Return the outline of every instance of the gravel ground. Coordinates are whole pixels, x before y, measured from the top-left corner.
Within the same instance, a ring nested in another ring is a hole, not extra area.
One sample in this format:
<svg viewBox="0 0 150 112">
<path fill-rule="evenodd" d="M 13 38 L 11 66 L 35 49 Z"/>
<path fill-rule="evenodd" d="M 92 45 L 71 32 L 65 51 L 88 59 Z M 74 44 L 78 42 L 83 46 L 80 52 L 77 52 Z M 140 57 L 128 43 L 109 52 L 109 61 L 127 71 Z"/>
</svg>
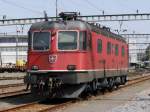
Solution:
<svg viewBox="0 0 150 112">
<path fill-rule="evenodd" d="M 131 75 L 126 78 L 129 80 L 130 80 L 141 77 L 142 76 L 146 76 L 150 75 L 150 73 L 145 73 L 141 74 L 140 75 L 138 74 L 139 75 L 132 74 L 134 75 L 129 74 Z"/>
<path fill-rule="evenodd" d="M 20 73 L 22 72 L 18 73 L 10 73 L 4 72 L 6 73 L 0 73 L 0 77 L 22 77 L 26 75 L 26 73 Z"/>
<path fill-rule="evenodd" d="M 19 80 L 0 80 L 0 85 L 4 85 L 13 84 L 23 83 L 23 79 Z"/>
<path fill-rule="evenodd" d="M 7 73 L 0 73 L 0 77 L 22 77 L 26 75 L 26 73 L 9 73 L 5 72 Z M 19 80 L 0 80 L 0 85 L 14 84 L 23 83 L 23 79 Z"/>
<path fill-rule="evenodd" d="M 26 86 L 22 86 L 18 87 L 12 87 L 0 89 L 0 97 L 1 95 L 1 94 L 6 93 L 14 92 L 19 91 L 24 91 L 26 88 Z M 2 95 L 2 96 L 3 96 L 4 95 Z"/>
<path fill-rule="evenodd" d="M 143 82 L 134 86 L 122 89 L 120 89 L 111 93 L 105 94 L 106 95 L 101 95 L 94 97 L 93 97 L 89 100 L 85 101 L 81 101 L 74 104 L 68 107 L 63 110 L 59 110 L 57 111 L 64 112 L 150 112 L 148 111 L 128 111 L 124 109 L 132 110 L 132 106 L 134 110 L 134 108 L 139 108 L 135 106 L 138 105 L 140 105 L 139 101 L 138 101 L 135 103 L 136 98 L 140 98 L 136 95 L 141 92 L 143 93 L 141 94 L 146 93 L 145 90 L 149 90 L 150 92 L 150 85 L 149 87 L 150 81 L 147 81 Z M 26 97 L 22 97 L 10 99 L 6 99 L 0 100 L 0 110 L 3 109 L 15 106 L 20 104 L 24 104 L 28 102 L 32 102 L 30 101 L 35 99 L 30 96 Z M 26 74 L 24 73 L 3 73 L 5 74 L 0 74 L 0 78 L 1 76 L 10 77 L 12 76 L 17 77 L 23 76 Z M 4 82 L 0 81 L 0 84 L 5 84 L 3 85 L 10 83 L 18 83 L 17 80 L 12 80 L 12 82 L 9 80 Z M 143 105 L 140 107 L 145 108 L 147 108 L 145 105 L 150 104 L 150 103 L 142 103 Z M 147 99 L 148 96 L 146 97 L 142 97 Z M 20 81 L 22 81 L 23 80 L 18 80 Z M 134 102 L 135 104 L 134 106 Z M 144 107 L 142 106 L 144 105 Z M 143 91 L 145 92 L 142 92 Z M 130 100 L 132 101 L 129 101 Z"/>
<path fill-rule="evenodd" d="M 23 86 L 19 87 L 14 87 L 4 88 L 0 88 L 0 94 L 9 92 L 13 92 L 22 90 L 26 88 L 26 86 Z M 15 84 L 24 83 L 23 79 L 16 80 L 14 79 L 12 80 L 0 80 L 0 87 L 2 85 Z M 25 76 L 25 73 L 0 73 L 0 77 L 7 77 L 5 78 L 10 77 L 21 77 Z"/>
<path fill-rule="evenodd" d="M 133 111 L 135 107 L 139 104 L 140 107 L 141 105 L 141 108 L 146 108 L 145 104 L 149 106 L 150 102 L 150 100 L 148 104 L 147 102 L 150 98 L 149 96 L 143 97 L 146 98 L 143 102 L 146 101 L 145 103 L 141 103 L 138 101 L 140 103 L 137 104 L 134 99 L 138 98 L 140 97 L 136 97 L 138 93 L 142 92 L 146 90 L 148 90 L 147 94 L 148 92 L 149 94 L 150 88 L 149 83 L 150 85 L 150 80 L 149 80 L 133 86 L 132 87 L 128 87 L 126 88 L 120 89 L 109 94 L 109 93 L 104 95 L 100 95 L 96 97 L 90 99 L 90 100 L 78 102 L 74 104 L 73 105 L 68 107 L 63 110 L 59 110 L 58 112 L 150 112 L 150 111 L 141 111 L 140 109 L 136 111 Z M 127 111 L 126 108 L 129 110 L 131 109 L 131 111 Z M 127 106 L 126 104 L 127 102 Z"/>
<path fill-rule="evenodd" d="M 0 101 L 0 111 L 4 110 L 5 109 L 11 108 L 19 105 L 25 104 L 39 100 L 39 98 L 31 96 L 32 95 L 23 95 L 25 96 L 20 96 L 16 98 L 2 99 Z M 32 110 L 30 111 L 32 112 Z"/>
<path fill-rule="evenodd" d="M 128 102 L 124 105 L 123 105 L 116 107 L 110 111 L 108 112 L 150 112 L 150 89 L 148 90 L 146 90 L 136 95 L 136 97 L 131 100 L 133 101 Z"/>
</svg>

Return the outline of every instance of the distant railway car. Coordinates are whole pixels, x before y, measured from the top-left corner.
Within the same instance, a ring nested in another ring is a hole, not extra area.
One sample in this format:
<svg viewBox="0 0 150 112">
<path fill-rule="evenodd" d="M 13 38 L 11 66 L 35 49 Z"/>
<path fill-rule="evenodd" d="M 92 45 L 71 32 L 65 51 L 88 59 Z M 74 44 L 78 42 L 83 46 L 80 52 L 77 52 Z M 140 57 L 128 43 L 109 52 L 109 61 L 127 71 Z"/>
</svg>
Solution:
<svg viewBox="0 0 150 112">
<path fill-rule="evenodd" d="M 106 88 L 111 89 L 115 86 L 118 86 L 126 83 L 126 80 L 128 68 L 128 46 L 124 39 L 120 36 L 110 32 L 108 28 L 104 27 L 102 28 L 98 25 L 91 24 L 81 20 L 77 20 L 77 15 L 70 13 L 61 13 L 62 19 L 55 21 L 48 21 L 36 23 L 32 25 L 29 31 L 29 41 L 28 43 L 29 47 L 28 52 L 27 75 L 24 82 L 31 85 L 31 91 L 35 93 L 48 94 L 52 97 L 67 98 L 74 98 L 80 96 L 82 92 L 89 91 L 94 91 Z"/>
</svg>

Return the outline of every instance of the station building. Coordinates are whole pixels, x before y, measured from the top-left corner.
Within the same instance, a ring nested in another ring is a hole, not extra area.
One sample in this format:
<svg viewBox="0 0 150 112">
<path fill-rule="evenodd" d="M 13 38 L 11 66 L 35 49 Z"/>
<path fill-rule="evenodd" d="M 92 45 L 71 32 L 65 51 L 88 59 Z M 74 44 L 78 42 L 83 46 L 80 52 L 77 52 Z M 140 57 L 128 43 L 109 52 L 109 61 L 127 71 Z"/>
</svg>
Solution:
<svg viewBox="0 0 150 112">
<path fill-rule="evenodd" d="M 27 36 L 25 35 L 0 35 L 0 63 L 1 65 L 10 64 L 16 64 L 16 62 L 20 60 L 25 61 L 27 61 L 27 50 L 28 46 L 27 41 Z"/>
</svg>

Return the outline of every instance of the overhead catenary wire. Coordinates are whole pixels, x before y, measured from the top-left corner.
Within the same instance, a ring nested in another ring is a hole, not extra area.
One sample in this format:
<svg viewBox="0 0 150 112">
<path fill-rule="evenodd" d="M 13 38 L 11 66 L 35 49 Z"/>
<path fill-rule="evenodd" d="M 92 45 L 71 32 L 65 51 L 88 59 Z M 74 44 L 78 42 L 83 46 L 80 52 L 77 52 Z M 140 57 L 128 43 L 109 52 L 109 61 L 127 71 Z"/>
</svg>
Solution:
<svg viewBox="0 0 150 112">
<path fill-rule="evenodd" d="M 90 1 L 88 0 L 83 0 L 87 2 L 85 3 L 87 3 L 92 7 L 99 11 L 103 12 L 104 10 L 99 9 L 97 6 Z"/>
<path fill-rule="evenodd" d="M 61 4 L 59 8 L 60 8 L 60 11 L 69 11 L 67 12 L 71 11 L 72 7 L 69 5 L 67 5 L 61 0 L 60 1 L 59 3 Z M 71 0 L 68 2 L 73 2 Z"/>
<path fill-rule="evenodd" d="M 81 3 L 81 1 L 78 2 L 78 0 L 70 0 L 69 2 L 72 3 L 72 5 L 76 5 L 77 7 L 76 7 L 76 10 L 79 10 L 80 13 L 81 8 L 80 7 L 84 8 L 82 10 L 84 10 L 83 12 L 85 11 L 87 11 L 87 8 L 86 7 L 84 7 L 85 4 Z M 81 12 L 81 13 L 83 13 Z M 77 8 L 78 8 L 78 9 Z"/>
<path fill-rule="evenodd" d="M 34 13 L 39 14 L 43 14 L 43 12 L 37 11 L 33 9 L 25 7 L 14 2 L 6 0 L 0 0 L 1 1 L 4 3 L 11 5 L 16 7 L 21 8 L 25 10 L 27 10 Z"/>
</svg>

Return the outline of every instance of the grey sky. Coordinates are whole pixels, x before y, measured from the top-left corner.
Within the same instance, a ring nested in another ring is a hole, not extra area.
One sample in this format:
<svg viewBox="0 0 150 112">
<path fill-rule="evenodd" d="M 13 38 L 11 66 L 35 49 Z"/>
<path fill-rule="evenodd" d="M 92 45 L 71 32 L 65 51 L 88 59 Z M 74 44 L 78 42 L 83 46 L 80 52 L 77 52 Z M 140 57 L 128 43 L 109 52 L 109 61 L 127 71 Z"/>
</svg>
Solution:
<svg viewBox="0 0 150 112">
<path fill-rule="evenodd" d="M 137 8 L 139 11 L 139 13 L 149 13 L 150 11 L 150 0 L 58 0 L 58 10 L 59 12 L 66 11 L 75 11 L 79 12 L 83 15 L 102 14 L 101 10 L 105 10 L 105 14 L 109 14 L 128 13 L 136 13 Z M 43 16 L 43 10 L 46 10 L 48 14 L 48 16 L 55 16 L 55 0 L 21 0 L 0 0 L 0 5 L 1 3 L 0 10 L 0 17 L 1 19 L 3 15 L 7 15 L 7 18 L 14 18 L 33 17 L 39 17 Z M 149 29 L 150 23 L 149 21 L 144 21 L 138 22 L 140 21 L 136 22 L 123 22 L 122 30 L 123 29 L 127 29 L 129 33 L 133 32 L 134 31 L 137 33 L 149 33 Z M 105 22 L 101 23 L 101 24 L 109 26 L 114 30 L 119 28 L 119 23 L 117 22 Z M 0 27 L 0 33 L 3 32 L 5 32 L 7 27 Z M 17 27 L 13 28 L 9 27 L 10 29 L 9 28 L 8 32 L 15 32 L 16 28 Z M 25 30 L 28 30 L 28 27 L 25 27 Z M 19 25 L 18 28 L 20 29 Z"/>
<path fill-rule="evenodd" d="M 104 10 L 106 14 L 119 13 L 132 13 L 136 12 L 137 9 L 139 9 L 139 12 L 150 12 L 150 8 L 149 7 L 150 1 L 148 0 L 58 0 L 58 4 L 59 12 L 64 11 L 79 11 L 84 15 L 97 14 L 101 14 L 101 11 L 99 10 Z M 0 0 L 1 7 L 0 10 L 0 15 L 6 14 L 7 15 L 10 17 L 18 18 L 23 17 L 37 17 L 42 15 L 43 10 L 46 10 L 49 16 L 55 16 L 55 0 L 27 0 L 23 1 L 17 0 Z"/>
<path fill-rule="evenodd" d="M 106 15 L 107 14 L 118 13 L 135 13 L 138 8 L 139 12 L 150 12 L 150 8 L 149 7 L 150 1 L 148 0 L 58 0 L 58 8 L 59 12 L 64 11 L 79 11 L 84 15 L 97 14 L 101 14 L 101 11 L 99 10 L 105 10 Z M 46 10 L 49 16 L 55 16 L 55 0 L 27 0 L 23 1 L 17 0 L 0 0 L 1 7 L 0 8 L 0 15 L 4 15 L 5 14 L 9 16 L 10 17 L 18 18 L 19 17 L 35 17 L 42 16 L 42 15 L 43 10 Z"/>
</svg>

